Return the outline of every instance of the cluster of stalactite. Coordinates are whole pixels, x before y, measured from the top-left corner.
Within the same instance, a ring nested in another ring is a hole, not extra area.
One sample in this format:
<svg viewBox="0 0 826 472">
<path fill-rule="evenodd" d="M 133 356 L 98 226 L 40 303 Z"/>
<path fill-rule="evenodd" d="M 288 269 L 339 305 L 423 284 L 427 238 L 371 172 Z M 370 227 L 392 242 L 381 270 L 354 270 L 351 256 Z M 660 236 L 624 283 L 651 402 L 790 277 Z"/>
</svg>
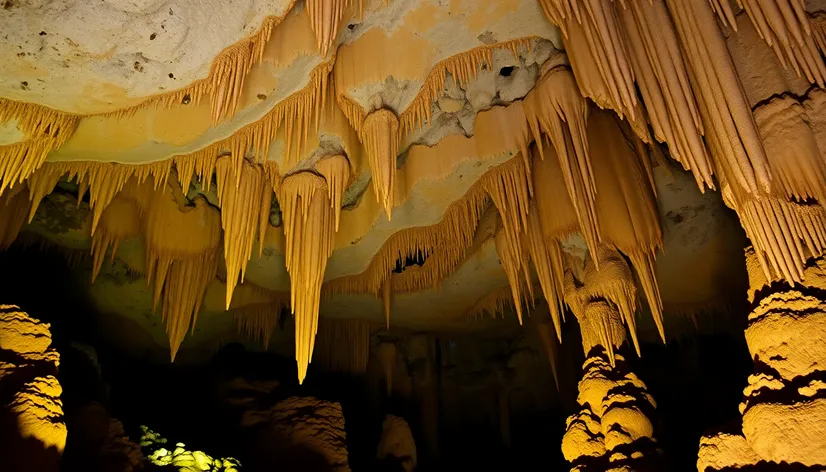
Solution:
<svg viewBox="0 0 826 472">
<path fill-rule="evenodd" d="M 749 297 L 754 307 L 748 318 L 748 325 L 745 331 L 746 340 L 755 364 L 755 373 L 749 376 L 740 407 L 742 424 L 705 434 L 700 442 L 698 470 L 704 471 L 762 465 L 799 464 L 814 468 L 826 466 L 826 439 L 822 433 L 826 418 L 826 311 L 826 262 L 822 257 L 809 262 L 804 271 L 804 282 L 793 287 L 778 280 L 765 278 L 754 250 L 750 247 L 746 254 L 750 288 Z"/>
<path fill-rule="evenodd" d="M 549 20 L 561 29 L 570 65 L 548 63 L 528 96 L 506 108 L 509 119 L 500 124 L 514 158 L 488 172 L 432 226 L 405 229 L 389 237 L 363 273 L 321 284 L 341 218 L 342 195 L 362 153 L 371 170 L 374 194 L 389 219 L 398 197 L 397 160 L 404 139 L 415 129 L 429 124 L 432 103 L 442 95 L 448 75 L 461 87 L 492 63 L 495 50 L 521 51 L 532 46 L 532 37 L 477 48 L 441 61 L 427 73 L 420 90 L 404 111 L 380 103 L 367 110 L 348 95 L 361 63 L 328 57 L 350 1 L 307 2 L 307 14 L 324 60 L 310 72 L 306 86 L 273 107 L 258 120 L 197 151 L 150 164 L 130 165 L 99 162 L 44 162 L 47 154 L 71 136 L 79 117 L 5 100 L 0 101 L 0 122 L 15 120 L 28 139 L 0 149 L 0 248 L 11 244 L 27 213 L 31 220 L 41 199 L 65 176 L 77 180 L 83 196 L 88 191 L 92 214 L 94 273 L 99 271 L 107 251 L 133 235 L 143 237 L 148 250 L 144 273 L 153 284 L 156 303 L 161 300 L 174 356 L 186 331 L 193 326 L 206 285 L 216 275 L 221 250 L 226 263 L 226 308 L 258 241 L 262 250 L 273 193 L 282 204 L 299 376 L 302 381 L 313 353 L 321 294 L 369 293 L 382 298 L 388 327 L 393 294 L 435 287 L 459 266 L 475 243 L 484 210 L 492 203 L 501 216 L 492 237 L 509 281 L 510 298 L 520 320 L 535 296 L 534 272 L 549 306 L 558 341 L 564 314 L 564 261 L 560 241 L 579 232 L 593 255 L 608 247 L 628 257 L 663 339 L 662 306 L 653 269 L 654 253 L 662 246 L 648 144 L 665 143 L 671 156 L 693 173 L 700 188 L 720 188 L 727 204 L 738 213 L 766 278 L 801 282 L 807 257 L 821 253 L 826 245 L 826 217 L 822 204 L 826 178 L 823 91 L 809 85 L 823 85 L 823 20 L 804 11 L 799 3 L 780 0 L 743 0 L 739 12 L 728 2 L 539 0 Z M 152 101 L 167 105 L 208 96 L 214 122 L 234 115 L 246 75 L 263 54 L 264 45 L 281 18 L 268 18 L 260 31 L 218 57 L 207 80 Z M 354 137 L 343 152 L 295 169 L 314 133 L 339 117 Z M 215 174 L 221 215 L 202 198 L 186 203 L 183 197 L 196 177 L 207 190 Z M 397 261 L 421 253 L 428 258 L 420 268 L 391 276 Z M 504 311 L 505 300 L 500 293 L 485 298 L 472 313 Z M 619 309 L 637 347 L 632 304 L 622 303 Z M 275 139 L 285 140 L 281 170 L 269 159 Z M 264 322 L 242 330 L 267 330 Z"/>
<path fill-rule="evenodd" d="M 645 385 L 629 368 L 622 351 L 627 348 L 626 327 L 633 333 L 636 288 L 629 268 L 618 252 L 601 246 L 588 262 L 582 273 L 566 272 L 565 298 L 580 325 L 583 348 L 586 355 L 582 378 L 579 383 L 577 400 L 582 409 L 568 418 L 562 444 L 563 455 L 578 471 L 618 469 L 633 470 L 647 470 L 663 459 L 657 446 L 651 416 L 656 405 Z M 640 351 L 634 338 L 635 347 Z M 596 263 L 601 266 L 596 271 Z"/>
<path fill-rule="evenodd" d="M 374 328 L 369 322 L 357 319 L 327 319 L 319 326 L 317 343 L 318 348 L 315 358 L 316 364 L 324 371 L 354 374 L 362 374 L 366 372 L 370 348 L 370 336 Z"/>
<path fill-rule="evenodd" d="M 700 187 L 714 188 L 712 174 L 716 174 L 727 204 L 736 210 L 768 277 L 779 276 L 799 283 L 807 254 L 820 254 L 824 241 L 824 211 L 819 198 L 824 186 L 824 163 L 819 145 L 820 121 L 811 111 L 817 112 L 819 88 L 806 95 L 809 84 L 823 85 L 824 64 L 818 40 L 821 20 L 806 12 L 801 2 L 766 0 L 741 1 L 735 10 L 730 2 L 685 2 L 674 0 L 623 3 L 606 0 L 590 0 L 582 4 L 568 0 L 540 0 L 548 18 L 562 30 L 565 47 L 582 95 L 626 118 L 641 139 L 647 140 L 647 129 L 640 130 L 637 124 L 649 120 L 656 140 L 667 144 L 671 155 L 694 173 Z M 722 29 L 733 29 L 727 37 Z"/>
</svg>

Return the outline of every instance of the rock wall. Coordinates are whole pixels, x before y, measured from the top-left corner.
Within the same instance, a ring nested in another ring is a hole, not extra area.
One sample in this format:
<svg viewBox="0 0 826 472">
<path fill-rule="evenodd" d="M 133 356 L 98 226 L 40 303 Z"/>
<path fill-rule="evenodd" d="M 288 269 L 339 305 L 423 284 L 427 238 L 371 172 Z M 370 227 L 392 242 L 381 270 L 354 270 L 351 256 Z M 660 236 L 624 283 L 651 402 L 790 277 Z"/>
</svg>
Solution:
<svg viewBox="0 0 826 472">
<path fill-rule="evenodd" d="M 377 450 L 376 458 L 380 464 L 386 465 L 386 470 L 391 470 L 391 466 L 396 470 L 402 470 L 406 472 L 413 472 L 417 466 L 417 458 L 416 447 L 411 430 L 407 422 L 402 418 L 392 415 L 387 415 L 384 420 L 382 428 L 382 435 Z"/>
<path fill-rule="evenodd" d="M 257 470 L 350 472 L 343 412 L 340 404 L 310 397 L 300 397 L 294 396 L 285 399 L 268 408 L 250 409 L 243 414 L 240 427 L 248 429 L 250 437 L 245 465 Z"/>
<path fill-rule="evenodd" d="M 0 305 L 0 438 L 0 462 L 4 471 L 58 471 L 60 457 L 66 444 L 67 434 L 60 397 L 62 390 L 56 377 L 59 360 L 59 354 L 51 347 L 50 325 L 34 319 L 14 306 Z"/>
</svg>

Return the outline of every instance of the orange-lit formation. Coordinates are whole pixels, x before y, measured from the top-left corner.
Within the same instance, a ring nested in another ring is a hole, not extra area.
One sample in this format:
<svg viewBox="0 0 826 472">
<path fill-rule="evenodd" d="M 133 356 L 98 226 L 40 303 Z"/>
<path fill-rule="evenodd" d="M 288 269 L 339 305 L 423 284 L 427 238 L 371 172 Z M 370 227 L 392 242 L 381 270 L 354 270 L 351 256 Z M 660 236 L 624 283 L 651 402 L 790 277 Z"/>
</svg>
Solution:
<svg viewBox="0 0 826 472">
<path fill-rule="evenodd" d="M 99 281 L 117 258 L 144 278 L 163 320 L 172 360 L 188 347 L 184 337 L 229 312 L 239 334 L 269 347 L 283 312 L 291 314 L 298 379 L 303 382 L 313 359 L 333 371 L 366 372 L 373 332 L 450 326 L 511 311 L 526 326 L 539 298 L 547 302 L 549 316 L 535 324 L 553 366 L 567 313 L 579 321 L 586 358 L 578 401 L 582 411 L 570 419 L 562 450 L 575 467 L 622 467 L 659 459 L 651 420 L 655 402 L 624 359 L 640 350 L 637 310 L 649 312 L 659 339 L 668 340 L 668 312 L 697 314 L 725 297 L 725 287 L 701 287 L 699 278 L 675 289 L 704 295 L 688 302 L 662 285 L 657 262 L 667 238 L 660 218 L 664 204 L 677 193 L 664 182 L 671 158 L 689 172 L 701 192 L 719 191 L 751 241 L 750 274 L 814 288 L 811 262 L 826 250 L 826 62 L 826 16 L 795 0 L 468 0 L 449 2 L 430 0 L 242 0 L 237 12 L 221 6 L 227 27 L 208 36 L 209 25 L 185 25 L 191 1 L 174 0 L 181 13 L 160 33 L 124 25 L 122 37 L 85 39 L 75 46 L 85 59 L 61 62 L 49 48 L 20 56 L 0 52 L 0 138 L 0 250 L 11 245 L 25 225 L 40 225 L 55 189 L 73 185 L 78 207 L 89 209 L 80 231 L 46 234 L 55 244 L 92 251 L 92 279 Z M 743 436 L 758 459 L 826 465 L 823 454 L 788 443 L 786 455 L 760 449 L 773 440 L 760 415 L 779 408 L 746 397 Z M 777 294 L 790 306 L 754 311 L 747 337 L 752 351 L 765 347 L 772 332 L 755 327 L 767 311 L 796 311 L 800 307 Z M 147 53 L 124 70 L 115 61 L 132 34 L 159 42 L 136 45 Z M 821 428 L 826 428 L 819 383 L 801 403 Z M 390 394 L 397 346 L 386 341 L 377 347 Z M 36 8 L 18 4 L 0 24 L 2 30 L 39 16 Z M 783 379 L 754 378 L 746 392 L 756 393 L 804 374 L 780 372 Z M 70 33 L 47 14 L 37 21 L 56 23 L 54 32 L 39 39 L 48 46 Z M 17 26 L 4 50 L 38 32 Z M 119 28 L 101 7 L 87 6 L 86 14 Z M 804 301 L 819 309 L 825 301 L 803 290 Z M 86 32 L 89 27 L 70 14 L 64 22 Z M 26 76 L 40 64 L 43 86 Z M 702 459 L 717 469 L 725 460 Z M 130 15 L 151 15 L 136 6 Z M 819 342 L 793 336 L 797 344 Z"/>
</svg>

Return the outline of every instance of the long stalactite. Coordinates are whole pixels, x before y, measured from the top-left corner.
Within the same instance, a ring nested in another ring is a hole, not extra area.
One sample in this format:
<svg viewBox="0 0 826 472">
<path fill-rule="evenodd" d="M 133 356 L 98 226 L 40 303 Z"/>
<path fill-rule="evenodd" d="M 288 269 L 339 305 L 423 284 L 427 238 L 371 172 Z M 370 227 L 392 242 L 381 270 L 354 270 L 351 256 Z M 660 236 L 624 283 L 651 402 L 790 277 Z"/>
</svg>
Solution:
<svg viewBox="0 0 826 472">
<path fill-rule="evenodd" d="M 225 233 L 224 242 L 224 254 L 227 270 L 226 306 L 229 310 L 233 291 L 239 279 L 243 282 L 247 263 L 251 257 L 255 241 L 259 237 L 261 213 L 269 214 L 269 206 L 262 206 L 262 195 L 273 192 L 264 178 L 261 169 L 244 161 L 240 176 L 235 176 L 235 168 L 230 157 L 221 157 L 216 164 L 216 170 L 218 197 L 221 207 L 222 225 Z"/>
<path fill-rule="evenodd" d="M 335 233 L 335 210 L 331 208 L 327 181 L 322 177 L 309 171 L 305 171 L 290 175 L 285 178 L 280 189 L 280 200 L 283 213 L 286 242 L 286 268 L 290 275 L 291 293 L 291 309 L 295 319 L 295 346 L 299 383 L 303 382 L 312 357 L 315 338 L 318 328 L 318 317 L 321 288 L 327 261 L 333 249 Z"/>
</svg>

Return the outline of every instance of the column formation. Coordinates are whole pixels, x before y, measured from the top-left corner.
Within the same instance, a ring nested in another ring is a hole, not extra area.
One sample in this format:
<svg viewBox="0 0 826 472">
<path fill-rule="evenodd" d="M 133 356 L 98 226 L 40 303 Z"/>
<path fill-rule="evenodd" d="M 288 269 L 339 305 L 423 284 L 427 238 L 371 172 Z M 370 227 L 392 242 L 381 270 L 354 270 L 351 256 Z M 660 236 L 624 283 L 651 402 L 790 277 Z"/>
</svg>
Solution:
<svg viewBox="0 0 826 472">
<path fill-rule="evenodd" d="M 759 462 L 801 464 L 810 467 L 826 467 L 826 348 L 826 259 L 822 257 L 809 262 L 804 269 L 803 283 L 792 286 L 782 281 L 769 281 L 762 270 L 753 248 L 748 248 L 746 254 L 750 285 L 749 299 L 753 306 L 745 333 L 747 344 L 755 365 L 755 373 L 749 376 L 740 407 L 743 423 L 707 434 L 701 438 L 698 465 L 700 471 L 755 465 Z"/>
<path fill-rule="evenodd" d="M 578 402 L 582 410 L 568 418 L 562 444 L 563 455 L 572 465 L 572 471 L 637 470 L 656 469 L 656 465 L 663 459 L 653 434 L 654 428 L 650 418 L 656 406 L 644 383 L 631 371 L 623 353 L 630 350 L 626 329 L 626 308 L 635 306 L 636 296 L 633 276 L 626 262 L 616 250 L 600 247 L 597 254 L 600 270 L 596 270 L 593 259 L 589 260 L 582 274 L 566 273 L 565 298 L 580 326 L 586 359 L 583 368 L 583 376 L 578 385 Z"/>
</svg>

